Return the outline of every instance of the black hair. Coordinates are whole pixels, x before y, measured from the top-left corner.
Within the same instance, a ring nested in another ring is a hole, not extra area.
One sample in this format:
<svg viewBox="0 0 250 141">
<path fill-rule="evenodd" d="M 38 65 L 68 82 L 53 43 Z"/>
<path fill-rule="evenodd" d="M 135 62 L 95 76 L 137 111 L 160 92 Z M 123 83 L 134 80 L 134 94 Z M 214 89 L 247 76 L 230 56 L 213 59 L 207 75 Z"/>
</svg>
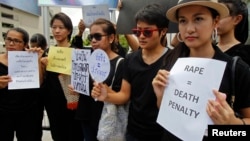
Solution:
<svg viewBox="0 0 250 141">
<path fill-rule="evenodd" d="M 106 19 L 102 18 L 99 18 L 97 19 L 91 24 L 89 28 L 92 29 L 90 28 L 94 25 L 100 25 L 102 28 L 103 32 L 107 34 L 108 35 L 112 35 L 112 34 L 114 35 L 114 39 L 112 43 L 111 44 L 111 50 L 115 51 L 116 53 L 116 49 L 115 40 L 116 32 L 114 24 L 110 21 Z"/>
<path fill-rule="evenodd" d="M 244 1 L 240 0 L 218 0 L 218 2 L 223 3 L 227 6 L 229 10 L 230 16 L 233 16 L 242 15 L 242 20 L 236 25 L 235 32 L 235 38 L 239 41 L 244 44 L 247 41 L 248 37 L 248 10 L 247 5 Z"/>
<path fill-rule="evenodd" d="M 19 27 L 17 27 L 9 29 L 5 35 L 5 39 L 7 35 L 8 35 L 9 31 L 14 31 L 18 32 L 22 34 L 22 39 L 24 43 L 24 45 L 27 45 L 29 41 L 29 35 L 27 31 Z"/>
<path fill-rule="evenodd" d="M 55 14 L 52 18 L 50 22 L 50 27 L 52 27 L 54 20 L 59 20 L 64 24 L 65 28 L 69 30 L 70 32 L 70 34 L 68 36 L 68 41 L 70 41 L 73 30 L 73 25 L 71 20 L 69 16 L 68 17 L 65 13 L 61 12 L 58 12 L 60 13 Z"/>
<path fill-rule="evenodd" d="M 40 48 L 41 46 L 41 49 L 45 50 L 47 47 L 47 42 L 45 36 L 39 33 L 35 33 L 37 34 L 33 34 L 30 40 L 31 43 L 36 43 Z"/>
<path fill-rule="evenodd" d="M 147 5 L 142 8 L 136 13 L 135 18 L 136 24 L 139 20 L 140 21 L 147 23 L 151 25 L 156 25 L 158 29 L 159 27 L 159 33 L 162 29 L 167 28 L 168 28 L 169 22 L 169 21 L 166 17 L 166 11 L 164 11 L 163 7 L 160 5 L 156 3 L 154 3 L 152 4 Z M 161 42 L 163 42 L 165 37 L 164 35 L 161 39 Z"/>
</svg>

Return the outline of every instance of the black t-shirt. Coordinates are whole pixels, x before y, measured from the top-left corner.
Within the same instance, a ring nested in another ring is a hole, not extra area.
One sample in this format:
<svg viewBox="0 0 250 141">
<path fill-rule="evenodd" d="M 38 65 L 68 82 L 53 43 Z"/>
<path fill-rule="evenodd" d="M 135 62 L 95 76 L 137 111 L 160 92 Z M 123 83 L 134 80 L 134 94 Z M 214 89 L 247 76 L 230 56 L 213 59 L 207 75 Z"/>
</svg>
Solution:
<svg viewBox="0 0 250 141">
<path fill-rule="evenodd" d="M 235 45 L 225 52 L 223 52 L 231 56 L 240 56 L 244 62 L 245 61 L 250 67 L 250 45 L 245 45 L 240 43 L 240 44 Z"/>
<path fill-rule="evenodd" d="M 8 87 L 1 89 L 0 90 L 0 112 L 1 114 L 6 113 L 13 113 L 22 112 L 31 108 L 35 105 L 37 104 L 39 89 L 36 88 L 32 89 L 24 89 L 8 90 Z M 8 67 L 1 63 L 0 64 L 0 76 L 4 75 L 8 75 Z"/>
<path fill-rule="evenodd" d="M 128 123 L 127 129 L 128 133 L 135 137 L 141 141 L 145 141 L 153 139 L 154 140 L 159 141 L 162 136 L 163 129 L 156 121 L 159 109 L 158 110 L 156 97 L 152 85 L 152 81 L 155 76 L 162 65 L 164 59 L 166 55 L 169 51 L 163 54 L 158 60 L 153 63 L 149 65 L 144 62 L 142 56 L 142 50 L 140 49 L 132 53 L 128 54 L 125 60 L 124 71 L 124 79 L 130 83 L 131 87 L 130 106 L 129 110 Z"/>
</svg>

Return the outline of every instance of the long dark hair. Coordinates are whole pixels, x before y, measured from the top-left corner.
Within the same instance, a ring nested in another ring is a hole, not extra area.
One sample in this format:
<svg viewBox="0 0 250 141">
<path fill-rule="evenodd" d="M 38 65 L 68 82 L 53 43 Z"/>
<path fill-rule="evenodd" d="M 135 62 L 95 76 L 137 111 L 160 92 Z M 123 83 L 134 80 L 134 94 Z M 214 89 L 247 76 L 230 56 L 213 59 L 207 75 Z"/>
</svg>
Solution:
<svg viewBox="0 0 250 141">
<path fill-rule="evenodd" d="M 33 34 L 30 39 L 31 44 L 32 43 L 36 43 L 40 48 L 41 46 L 41 49 L 45 50 L 47 47 L 47 41 L 44 35 L 43 35 L 39 33 L 35 33 L 37 34 Z"/>
<path fill-rule="evenodd" d="M 6 39 L 7 34 L 8 36 L 9 31 L 14 31 L 18 32 L 22 34 L 22 38 L 25 46 L 26 45 L 27 45 L 29 41 L 29 35 L 27 31 L 22 28 L 18 27 L 13 28 L 9 29 L 5 35 L 4 39 L 5 37 Z"/>
<path fill-rule="evenodd" d="M 242 20 L 236 25 L 235 32 L 235 38 L 243 44 L 247 41 L 248 37 L 248 10 L 247 5 L 244 1 L 240 0 L 218 0 L 218 2 L 223 3 L 228 7 L 230 14 L 230 16 L 233 16 L 242 15 Z"/>
<path fill-rule="evenodd" d="M 112 35 L 113 33 L 114 37 L 116 35 L 116 31 L 113 23 L 110 21 L 103 18 L 100 18 L 96 19 L 90 26 L 90 30 L 92 26 L 95 25 L 100 25 L 102 28 L 103 32 L 107 34 L 108 35 Z M 115 53 L 116 52 L 115 37 L 113 41 L 111 44 L 111 51 L 112 49 Z"/>
</svg>

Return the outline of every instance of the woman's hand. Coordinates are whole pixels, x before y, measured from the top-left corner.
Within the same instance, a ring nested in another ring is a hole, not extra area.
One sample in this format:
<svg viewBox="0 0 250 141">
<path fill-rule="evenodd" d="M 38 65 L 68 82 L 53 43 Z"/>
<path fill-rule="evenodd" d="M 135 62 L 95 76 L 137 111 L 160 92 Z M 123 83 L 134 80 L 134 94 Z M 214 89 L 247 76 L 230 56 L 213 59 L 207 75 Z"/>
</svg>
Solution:
<svg viewBox="0 0 250 141">
<path fill-rule="evenodd" d="M 26 49 L 26 51 L 31 52 L 37 52 L 38 53 L 38 57 L 39 59 L 43 57 L 42 56 L 44 52 L 44 50 L 39 47 L 31 47 L 33 48 Z"/>
<path fill-rule="evenodd" d="M 237 117 L 236 117 L 234 112 L 233 110 L 227 102 L 226 99 L 226 94 L 220 92 L 216 90 L 213 90 L 213 92 L 216 98 L 215 100 L 209 100 L 207 106 L 206 110 L 209 116 L 215 124 L 234 124 L 241 123 Z"/>
<path fill-rule="evenodd" d="M 3 75 L 5 76 L 0 76 L 0 89 L 6 88 L 8 85 L 8 83 L 12 81 L 11 77 L 8 75 Z"/>
<path fill-rule="evenodd" d="M 108 90 L 109 90 L 107 85 L 106 84 L 94 82 L 94 86 L 92 90 L 91 95 L 96 101 L 105 101 L 108 96 Z"/>
<path fill-rule="evenodd" d="M 160 70 L 159 70 L 157 74 L 153 80 L 152 82 L 153 88 L 157 98 L 157 104 L 159 108 L 161 101 L 161 100 L 165 89 L 168 84 L 168 80 L 169 76 L 170 73 L 166 70 L 162 70 L 164 69 Z"/>
</svg>

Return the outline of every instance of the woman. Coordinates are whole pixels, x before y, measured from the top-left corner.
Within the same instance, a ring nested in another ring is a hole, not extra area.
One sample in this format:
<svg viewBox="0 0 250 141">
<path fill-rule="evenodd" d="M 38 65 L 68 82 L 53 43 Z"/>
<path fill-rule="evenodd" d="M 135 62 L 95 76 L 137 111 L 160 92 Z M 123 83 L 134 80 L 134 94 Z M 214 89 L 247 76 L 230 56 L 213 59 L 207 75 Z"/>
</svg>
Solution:
<svg viewBox="0 0 250 141">
<path fill-rule="evenodd" d="M 250 55 L 249 57 L 250 51 L 250 46 L 245 44 L 248 38 L 248 32 L 249 34 L 248 27 L 248 10 L 247 5 L 244 1 L 240 0 L 237 1 L 233 0 L 219 0 L 219 2 L 224 4 L 228 7 L 230 14 L 230 15 L 220 20 L 219 24 L 217 30 L 218 28 L 219 41 L 217 45 L 222 51 L 231 56 L 240 56 L 249 66 L 250 64 Z"/>
<path fill-rule="evenodd" d="M 28 50 L 29 37 L 28 32 L 21 28 L 13 28 L 8 30 L 4 38 L 6 50 L 6 53 L 0 55 L 0 134 L 0 139 L 6 141 L 13 141 L 15 134 L 18 141 L 37 141 L 41 140 L 41 136 L 37 134 L 41 132 L 41 129 L 38 129 L 37 126 L 39 124 L 38 117 L 39 113 L 37 112 L 39 109 L 38 103 L 38 99 L 39 89 L 18 89 L 12 90 L 8 89 L 8 85 L 12 80 L 11 76 L 8 75 L 8 67 L 10 62 L 8 62 L 8 56 L 9 52 L 14 51 L 25 51 L 25 49 L 29 51 L 33 51 L 38 53 L 40 59 L 43 53 L 42 49 L 36 47 Z M 42 78 L 42 70 L 39 62 L 40 84 L 41 84 L 43 79 Z"/>
<path fill-rule="evenodd" d="M 44 114 L 44 105 L 43 92 L 44 94 L 43 87 L 45 86 L 41 85 L 39 92 L 38 98 L 38 102 L 39 108 L 37 111 L 40 113 L 38 119 L 38 126 L 37 124 L 38 132 L 38 140 L 42 140 L 43 131 L 44 127 L 43 129 L 42 125 Z M 43 35 L 39 33 L 36 33 L 32 35 L 30 39 L 30 48 L 36 48 L 34 47 L 41 48 L 44 52 L 47 48 L 47 41 L 44 35 Z M 42 64 L 42 67 L 43 73 L 45 69 L 43 65 Z"/>
<path fill-rule="evenodd" d="M 232 61 L 232 57 L 225 54 L 216 46 L 212 44 L 212 35 L 214 30 L 215 30 L 220 19 L 228 16 L 229 12 L 227 8 L 222 4 L 215 1 L 199 0 L 182 0 L 177 5 L 173 7 L 168 10 L 167 15 L 168 19 L 174 22 L 178 22 L 179 32 L 179 37 L 183 42 L 179 46 L 175 48 L 172 52 L 167 58 L 165 66 L 165 69 L 159 70 L 152 83 L 157 97 L 158 102 L 158 106 L 160 106 L 164 90 L 168 83 L 169 71 L 173 65 L 179 57 L 191 57 L 210 58 L 227 62 L 227 64 L 222 80 L 220 87 L 218 91 L 213 91 L 215 96 L 217 100 L 210 100 L 208 101 L 206 110 L 209 116 L 215 124 L 250 124 L 250 100 L 249 95 L 250 91 L 249 87 L 250 81 L 250 77 L 249 66 L 240 59 L 236 65 L 236 75 L 235 79 L 236 85 L 235 84 L 236 91 L 234 109 L 231 108 L 229 104 L 231 97 L 230 98 L 231 91 L 230 84 L 232 79 L 231 75 Z M 164 140 L 174 141 L 181 140 L 166 131 Z M 242 118 L 236 116 L 235 114 L 236 112 L 241 114 Z M 223 98 L 223 93 L 225 93 L 227 98 Z"/>
<path fill-rule="evenodd" d="M 75 114 L 76 110 L 68 109 L 67 105 L 67 101 L 63 89 L 67 89 L 68 85 L 62 85 L 59 78 L 64 75 L 59 73 L 54 72 L 46 71 L 46 77 L 44 83 L 44 102 L 48 117 L 49 120 L 51 133 L 53 140 L 58 141 L 83 141 L 83 135 L 81 131 L 81 127 L 79 121 L 75 119 Z M 56 46 L 61 47 L 74 47 L 70 42 L 73 27 L 71 19 L 64 13 L 57 13 L 51 18 L 50 24 L 53 36 L 56 41 Z M 48 62 L 47 57 L 44 57 L 42 61 L 45 66 Z M 45 55 L 48 55 L 49 47 L 48 49 Z"/>
<path fill-rule="evenodd" d="M 147 141 L 153 139 L 158 141 L 162 138 L 163 129 L 160 125 L 156 123 L 157 113 L 158 115 L 158 109 L 156 105 L 156 97 L 153 91 L 151 83 L 152 79 L 160 68 L 165 56 L 169 52 L 169 48 L 165 47 L 161 44 L 165 37 L 167 30 L 168 25 L 168 21 L 165 15 L 165 12 L 161 6 L 157 4 L 151 4 L 144 7 L 138 11 L 135 17 L 136 24 L 137 26 L 133 30 L 134 33 L 138 38 L 141 49 L 138 50 L 131 53 L 126 56 L 124 68 L 124 74 L 122 82 L 121 90 L 117 92 L 111 91 L 101 93 L 101 88 L 108 89 L 108 88 L 101 84 L 94 87 L 91 94 L 93 98 L 95 98 L 101 101 L 105 101 L 116 104 L 124 104 L 130 101 L 127 130 L 126 139 L 128 141 Z"/>
<path fill-rule="evenodd" d="M 121 80 L 123 72 L 123 60 L 118 63 L 120 64 L 117 64 L 117 70 L 115 74 L 116 63 L 122 57 L 116 53 L 115 38 L 116 32 L 113 24 L 109 21 L 101 18 L 96 20 L 90 25 L 90 33 L 88 36 L 89 41 L 90 39 L 91 45 L 93 50 L 97 49 L 101 49 L 105 51 L 109 58 L 110 59 L 111 69 L 110 73 L 108 77 L 108 78 L 103 82 L 109 86 L 111 85 L 113 77 L 115 77 L 114 81 L 113 82 L 112 88 L 115 92 L 120 90 Z M 81 123 L 85 139 L 84 141 L 97 141 L 97 135 L 99 122 L 101 115 L 103 107 L 103 102 L 99 101 L 95 101 L 91 96 L 80 94 L 77 111 L 76 118 L 81 121 Z M 93 84 L 92 86 L 93 81 L 91 79 L 90 82 L 90 89 L 91 91 Z M 71 85 L 69 88 L 72 93 L 76 93 L 77 92 L 73 92 L 73 88 Z"/>
</svg>

